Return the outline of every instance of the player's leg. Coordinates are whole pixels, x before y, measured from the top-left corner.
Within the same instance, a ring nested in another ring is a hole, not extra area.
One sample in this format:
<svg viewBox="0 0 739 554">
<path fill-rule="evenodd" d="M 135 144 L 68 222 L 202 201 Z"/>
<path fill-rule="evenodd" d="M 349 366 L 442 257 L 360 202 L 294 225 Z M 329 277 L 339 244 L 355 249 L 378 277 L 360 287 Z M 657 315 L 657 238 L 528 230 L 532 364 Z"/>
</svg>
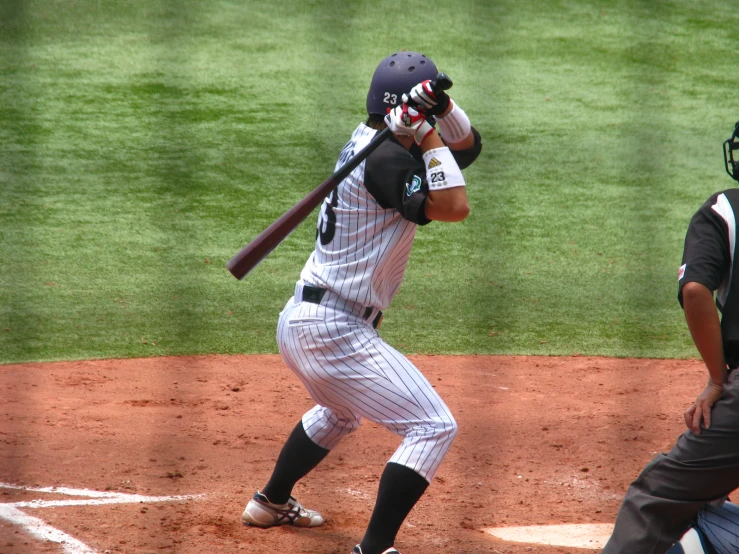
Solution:
<svg viewBox="0 0 739 554">
<path fill-rule="evenodd" d="M 688 431 L 679 437 L 677 443 L 667 455 L 659 454 L 645 468 L 628 489 L 618 515 L 613 533 L 602 554 L 664 554 L 672 544 L 681 537 L 705 503 L 724 496 L 739 486 L 739 371 L 733 371 L 724 390 L 724 396 L 714 405 L 710 429 L 702 429 L 700 436 Z"/>
<path fill-rule="evenodd" d="M 247 506 L 242 517 L 246 523 L 263 527 L 285 524 L 312 527 L 320 525 L 325 521 L 319 512 L 304 509 L 291 495 L 294 485 L 319 464 L 342 437 L 358 428 L 360 422 L 357 418 L 345 420 L 336 416 L 330 409 L 320 406 L 316 406 L 306 414 L 293 430 L 282 449 L 269 481 L 266 486 L 256 493 Z M 289 508 L 296 516 L 295 520 L 281 518 L 287 504 L 294 505 Z M 278 505 L 276 513 L 274 505 Z"/>
<path fill-rule="evenodd" d="M 376 331 L 360 318 L 320 306 L 304 305 L 299 314 L 293 314 L 292 323 L 284 334 L 285 342 L 281 347 L 285 360 L 303 382 L 313 398 L 326 409 L 315 411 L 311 426 L 305 416 L 303 422 L 310 438 L 323 447 L 331 448 L 346 434 L 358 426 L 360 418 L 366 418 L 381 424 L 404 439 L 383 472 L 374 511 L 361 546 L 364 554 L 374 554 L 382 552 L 391 546 L 402 523 L 426 489 L 456 435 L 457 425 L 449 410 L 428 381 L 414 365 L 401 354 L 382 341 Z"/>
<path fill-rule="evenodd" d="M 320 463 L 330 451 L 323 448 L 310 439 L 306 432 L 302 420 L 295 427 L 283 447 L 277 460 L 275 467 L 268 483 L 261 489 L 261 493 L 274 503 L 283 504 L 289 500 L 294 485 Z"/>
<path fill-rule="evenodd" d="M 739 506 L 730 502 L 726 496 L 714 502 L 704 505 L 698 513 L 696 520 L 685 534 L 668 550 L 666 554 L 737 554 L 739 550 Z"/>
<path fill-rule="evenodd" d="M 382 552 L 392 545 L 400 526 L 428 485 L 456 435 L 457 425 L 449 410 L 428 381 L 410 361 L 382 341 L 374 330 L 361 318 L 318 305 L 302 303 L 280 318 L 278 341 L 284 360 L 301 380 L 312 397 L 320 405 L 303 418 L 303 428 L 310 439 L 320 447 L 330 449 L 344 436 L 358 427 L 361 416 L 382 424 L 404 438 L 383 473 L 375 509 L 362 545 L 365 554 Z"/>
<path fill-rule="evenodd" d="M 355 388 L 362 416 L 381 424 L 393 432 L 402 436 L 404 440 L 386 465 L 381 477 L 375 506 L 367 528 L 358 550 L 362 554 L 380 554 L 394 544 L 397 533 L 412 509 L 421 498 L 437 470 L 457 433 L 457 424 L 446 405 L 420 371 L 400 353 L 385 343 L 376 334 L 357 357 L 363 366 L 372 369 L 366 376 L 366 389 L 360 386 Z M 382 391 L 378 396 L 367 391 Z"/>
<path fill-rule="evenodd" d="M 362 554 L 379 554 L 394 545 L 397 534 L 402 524 L 425 492 L 429 484 L 427 480 L 415 471 L 405 466 L 388 461 L 381 477 L 374 509 L 365 533 L 357 550 Z"/>
<path fill-rule="evenodd" d="M 292 490 L 296 483 L 318 465 L 342 436 L 354 430 L 358 425 L 358 421 L 342 422 L 320 406 L 316 406 L 304 416 L 291 433 L 281 451 L 268 483 L 262 489 L 257 491 L 247 505 L 242 515 L 243 522 L 253 525 L 264 527 L 286 524 L 302 526 L 314 526 L 323 524 L 323 517 L 317 512 L 305 509 L 291 496 Z M 294 372 L 301 377 L 302 373 L 296 366 L 295 357 L 300 355 L 296 350 L 295 338 L 290 335 L 296 331 L 287 324 L 293 320 L 301 320 L 301 314 L 291 299 L 281 313 L 278 324 L 277 340 L 284 359 Z M 324 421 L 326 425 L 335 427 L 337 431 L 326 431 L 322 437 L 317 431 L 316 421 Z"/>
<path fill-rule="evenodd" d="M 726 502 L 717 506 L 709 504 L 703 507 L 698 514 L 696 527 L 708 543 L 717 554 L 736 554 L 739 550 L 739 506 L 731 502 Z"/>
<path fill-rule="evenodd" d="M 680 540 L 670 547 L 666 554 L 719 554 L 712 546 L 700 529 L 694 526 L 689 528 L 687 532 L 682 536 Z M 735 554 L 737 550 L 733 550 L 722 554 Z"/>
</svg>

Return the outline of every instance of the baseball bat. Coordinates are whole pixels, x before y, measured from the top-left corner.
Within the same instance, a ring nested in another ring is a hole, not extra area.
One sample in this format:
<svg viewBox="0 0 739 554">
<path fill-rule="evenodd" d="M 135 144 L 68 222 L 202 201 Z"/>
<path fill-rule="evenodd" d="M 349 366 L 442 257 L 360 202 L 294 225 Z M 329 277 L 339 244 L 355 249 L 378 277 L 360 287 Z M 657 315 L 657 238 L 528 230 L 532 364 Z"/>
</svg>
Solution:
<svg viewBox="0 0 739 554">
<path fill-rule="evenodd" d="M 322 183 L 286 212 L 243 248 L 227 263 L 227 267 L 231 274 L 238 279 L 242 279 L 280 244 L 333 190 L 342 181 L 383 142 L 391 135 L 390 129 L 386 128 L 375 135 L 369 143 Z M 432 85 L 433 90 L 448 90 L 453 84 L 450 78 L 444 73 L 439 73 Z"/>
</svg>

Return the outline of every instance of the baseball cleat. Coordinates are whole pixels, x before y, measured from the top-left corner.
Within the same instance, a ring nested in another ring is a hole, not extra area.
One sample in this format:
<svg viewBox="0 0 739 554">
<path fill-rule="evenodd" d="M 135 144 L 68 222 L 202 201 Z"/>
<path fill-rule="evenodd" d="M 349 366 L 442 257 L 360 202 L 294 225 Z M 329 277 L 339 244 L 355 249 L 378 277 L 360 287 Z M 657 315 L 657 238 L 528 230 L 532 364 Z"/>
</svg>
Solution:
<svg viewBox="0 0 739 554">
<path fill-rule="evenodd" d="M 382 554 L 401 554 L 393 547 L 391 547 L 381 553 Z M 353 550 L 351 554 L 363 554 L 362 550 L 360 545 L 356 545 Z"/>
<path fill-rule="evenodd" d="M 292 525 L 298 527 L 314 527 L 322 525 L 325 521 L 322 515 L 315 511 L 305 509 L 292 495 L 286 504 L 272 504 L 264 495 L 257 491 L 246 506 L 242 516 L 243 524 L 263 528 L 285 525 Z"/>
</svg>

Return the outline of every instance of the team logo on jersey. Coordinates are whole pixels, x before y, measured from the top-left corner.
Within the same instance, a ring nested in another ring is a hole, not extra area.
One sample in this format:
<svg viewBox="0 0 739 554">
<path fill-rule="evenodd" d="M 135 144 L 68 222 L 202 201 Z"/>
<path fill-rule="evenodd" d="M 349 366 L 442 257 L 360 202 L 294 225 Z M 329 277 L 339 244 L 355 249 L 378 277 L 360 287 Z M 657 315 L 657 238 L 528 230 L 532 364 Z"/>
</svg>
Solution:
<svg viewBox="0 0 739 554">
<path fill-rule="evenodd" d="M 679 281 L 684 277 L 687 264 L 683 264 L 679 269 L 678 274 L 678 281 Z"/>
<path fill-rule="evenodd" d="M 440 165 L 441 165 L 441 162 L 437 159 L 434 157 L 429 161 L 428 165 L 428 169 L 431 169 Z"/>
<path fill-rule="evenodd" d="M 421 189 L 422 181 L 420 177 L 416 175 L 414 175 L 410 183 L 406 183 L 406 194 L 409 198 L 413 193 L 417 192 Z"/>
</svg>

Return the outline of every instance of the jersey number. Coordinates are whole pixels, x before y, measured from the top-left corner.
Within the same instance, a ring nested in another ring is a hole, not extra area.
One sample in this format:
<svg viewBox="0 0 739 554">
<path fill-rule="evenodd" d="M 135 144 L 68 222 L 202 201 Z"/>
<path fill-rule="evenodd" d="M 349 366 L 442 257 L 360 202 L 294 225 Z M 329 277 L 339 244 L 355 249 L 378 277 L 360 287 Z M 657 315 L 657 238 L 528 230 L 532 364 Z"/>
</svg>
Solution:
<svg viewBox="0 0 739 554">
<path fill-rule="evenodd" d="M 329 197 L 329 202 L 324 201 L 322 211 L 319 218 L 317 231 L 316 232 L 316 239 L 320 238 L 320 242 L 323 246 L 328 244 L 334 239 L 336 224 L 336 214 L 334 210 L 338 203 L 338 196 L 337 189 L 334 189 Z"/>
<path fill-rule="evenodd" d="M 393 104 L 393 105 L 397 104 L 397 96 L 396 94 L 392 94 L 388 92 L 385 92 L 383 100 L 385 104 L 386 103 Z"/>
<path fill-rule="evenodd" d="M 339 163 L 343 165 L 351 159 L 355 155 L 354 148 L 356 145 L 356 141 L 349 141 L 344 147 L 341 152 L 339 156 Z"/>
<path fill-rule="evenodd" d="M 444 172 L 438 172 L 436 173 L 432 173 L 431 176 L 431 182 L 434 183 L 439 183 L 444 181 L 445 177 Z"/>
</svg>

